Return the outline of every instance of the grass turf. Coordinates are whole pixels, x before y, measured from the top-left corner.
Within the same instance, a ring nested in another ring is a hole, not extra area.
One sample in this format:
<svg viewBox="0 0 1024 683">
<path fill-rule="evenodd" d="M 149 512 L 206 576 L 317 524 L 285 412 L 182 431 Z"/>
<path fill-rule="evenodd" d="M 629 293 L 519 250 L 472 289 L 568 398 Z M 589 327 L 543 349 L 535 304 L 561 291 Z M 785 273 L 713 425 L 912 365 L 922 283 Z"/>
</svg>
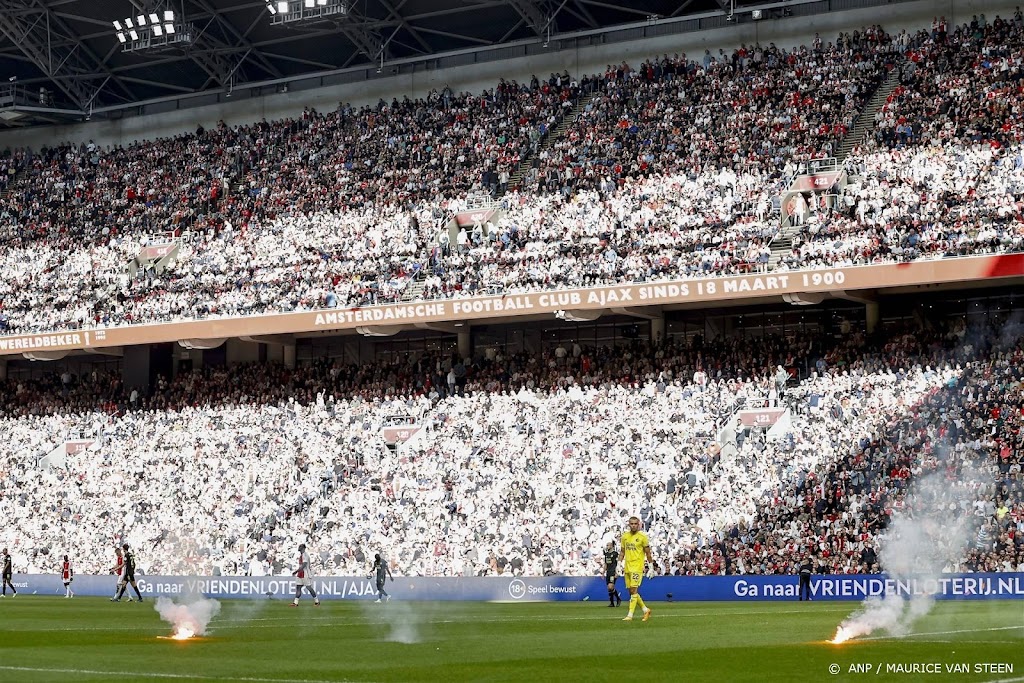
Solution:
<svg viewBox="0 0 1024 683">
<path fill-rule="evenodd" d="M 283 601 L 224 601 L 206 636 L 185 643 L 159 638 L 171 632 L 149 602 L 142 604 L 113 604 L 102 598 L 59 598 L 21 595 L 0 601 L 0 681 L 109 681 L 115 677 L 133 681 L 236 681 L 297 683 L 301 681 L 539 681 L 857 681 L 869 677 L 876 681 L 1024 681 L 1024 602 L 941 602 L 902 640 L 882 637 L 835 646 L 827 643 L 841 620 L 859 607 L 856 603 L 654 603 L 651 621 L 624 623 L 625 606 L 615 610 L 596 602 L 495 604 L 477 603 L 369 603 L 331 600 L 316 608 L 306 598 L 297 610 Z M 983 670 L 988 662 L 1013 668 Z M 952 665 L 966 665 L 966 672 L 949 672 Z M 937 673 L 919 670 L 926 663 Z"/>
</svg>

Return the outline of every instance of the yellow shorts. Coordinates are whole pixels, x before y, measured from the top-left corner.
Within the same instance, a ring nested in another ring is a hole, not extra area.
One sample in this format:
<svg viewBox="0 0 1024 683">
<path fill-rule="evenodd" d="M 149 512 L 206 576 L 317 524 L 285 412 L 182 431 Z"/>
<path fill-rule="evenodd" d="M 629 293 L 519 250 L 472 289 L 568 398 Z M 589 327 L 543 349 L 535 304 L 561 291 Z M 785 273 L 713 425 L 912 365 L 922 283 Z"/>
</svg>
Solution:
<svg viewBox="0 0 1024 683">
<path fill-rule="evenodd" d="M 626 571 L 624 575 L 625 584 L 627 589 L 632 588 L 639 588 L 643 578 L 643 571 L 638 571 L 634 572 Z"/>
</svg>

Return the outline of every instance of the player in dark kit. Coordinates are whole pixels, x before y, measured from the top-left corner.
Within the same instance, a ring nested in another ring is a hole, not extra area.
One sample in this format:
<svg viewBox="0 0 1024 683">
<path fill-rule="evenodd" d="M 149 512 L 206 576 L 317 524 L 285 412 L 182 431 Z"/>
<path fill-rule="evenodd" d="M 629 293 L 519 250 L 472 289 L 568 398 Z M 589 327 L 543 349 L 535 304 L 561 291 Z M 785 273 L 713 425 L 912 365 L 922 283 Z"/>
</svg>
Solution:
<svg viewBox="0 0 1024 683">
<path fill-rule="evenodd" d="M 7 548 L 3 548 L 2 567 L 2 593 L 0 597 L 6 597 L 7 586 L 10 586 L 12 593 L 12 597 L 17 595 L 17 592 L 13 585 L 12 580 L 13 573 L 12 570 L 12 560 Z"/>
<path fill-rule="evenodd" d="M 618 554 L 615 549 L 614 542 L 609 542 L 604 551 L 604 561 L 605 577 L 607 585 L 610 604 L 609 607 L 616 607 L 621 605 L 621 595 L 615 586 L 616 576 L 617 576 Z"/>
<path fill-rule="evenodd" d="M 378 593 L 378 599 L 374 602 L 378 603 L 390 600 L 390 595 L 386 592 L 384 588 L 388 576 L 393 583 L 394 578 L 386 561 L 379 554 L 376 554 L 372 571 L 376 578 L 376 586 Z"/>
<path fill-rule="evenodd" d="M 136 564 L 134 553 L 130 551 L 128 542 L 122 545 L 124 566 L 123 567 L 123 576 L 118 595 L 113 601 L 119 601 L 124 594 L 128 585 L 130 585 L 135 593 L 139 602 L 144 602 L 136 582 L 135 575 Z"/>
</svg>

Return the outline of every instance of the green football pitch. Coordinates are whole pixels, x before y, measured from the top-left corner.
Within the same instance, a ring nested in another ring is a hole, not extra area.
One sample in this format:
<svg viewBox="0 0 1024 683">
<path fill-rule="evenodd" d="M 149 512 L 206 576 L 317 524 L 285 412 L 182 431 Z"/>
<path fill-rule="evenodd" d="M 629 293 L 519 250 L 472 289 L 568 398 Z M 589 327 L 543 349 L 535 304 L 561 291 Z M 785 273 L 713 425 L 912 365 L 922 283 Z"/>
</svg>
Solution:
<svg viewBox="0 0 1024 683">
<path fill-rule="evenodd" d="M 160 619 L 151 602 L 113 604 L 102 598 L 59 598 L 21 595 L 0 601 L 0 681 L 234 681 L 293 683 L 315 681 L 712 681 L 1024 681 L 1024 602 L 941 602 L 902 639 L 878 634 L 840 646 L 828 643 L 841 620 L 859 607 L 856 603 L 654 603 L 651 621 L 623 623 L 625 608 L 613 609 L 596 602 L 501 604 L 477 603 L 326 602 L 318 608 L 305 599 L 297 610 L 284 601 L 224 601 L 206 636 L 182 642 L 167 639 L 171 628 Z"/>
</svg>

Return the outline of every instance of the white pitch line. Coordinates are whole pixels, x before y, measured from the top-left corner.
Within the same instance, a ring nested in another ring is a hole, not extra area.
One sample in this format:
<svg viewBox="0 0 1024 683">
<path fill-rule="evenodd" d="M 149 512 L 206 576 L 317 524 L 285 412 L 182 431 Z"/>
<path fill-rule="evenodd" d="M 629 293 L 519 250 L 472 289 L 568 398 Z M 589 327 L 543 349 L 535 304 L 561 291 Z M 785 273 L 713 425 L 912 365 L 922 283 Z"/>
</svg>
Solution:
<svg viewBox="0 0 1024 683">
<path fill-rule="evenodd" d="M 1002 644 L 1021 645 L 1021 640 L 993 640 L 973 641 L 938 639 L 928 639 L 924 640 L 920 639 L 915 639 L 915 643 L 928 643 L 951 644 L 962 644 L 966 643 L 971 644 L 977 643 L 990 644 Z"/>
<path fill-rule="evenodd" d="M 147 678 L 180 679 L 212 681 L 240 681 L 248 683 L 338 683 L 339 680 L 354 683 L 348 679 L 327 680 L 317 679 L 274 678 L 258 677 L 221 677 L 199 676 L 193 673 L 189 674 L 181 674 L 154 672 L 127 671 L 107 671 L 84 669 L 32 667 L 0 665 L 0 670 L 41 673 L 56 673 L 89 676 L 99 675 L 132 678 Z"/>
<path fill-rule="evenodd" d="M 984 683 L 1019 683 L 1024 681 L 1024 676 L 1020 677 L 1005 679 L 999 679 L 982 682 Z"/>
<path fill-rule="evenodd" d="M 952 630 L 936 632 L 930 632 L 914 633 L 903 636 L 878 636 L 861 638 L 855 639 L 860 641 L 871 640 L 898 640 L 906 638 L 910 638 L 937 635 L 945 635 L 996 631 L 1015 630 L 1024 630 L 1024 625 L 1019 626 L 1010 626 L 968 629 Z"/>
<path fill-rule="evenodd" d="M 416 625 L 467 623 L 482 623 L 584 621 L 614 621 L 613 617 L 622 610 L 601 616 L 553 616 L 486 618 L 478 618 L 468 615 L 464 618 L 427 619 L 416 621 Z M 250 619 L 215 619 L 208 626 L 211 635 L 219 629 L 254 628 L 277 628 L 273 623 L 252 623 L 257 622 L 294 623 L 294 617 L 266 617 Z M 373 617 L 365 617 L 361 615 L 345 615 L 340 617 L 315 617 L 304 619 L 304 623 L 328 623 L 341 626 L 375 625 L 383 622 Z M 138 626 L 91 627 L 62 627 L 29 629 L 35 632 L 113 631 L 138 631 Z M 666 613 L 656 609 L 654 619 L 677 618 L 701 618 L 715 616 L 722 616 L 723 612 L 674 612 Z M 770 615 L 806 613 L 808 610 L 796 610 L 728 612 L 727 615 Z M 819 609 L 815 612 L 848 612 L 850 608 L 838 607 L 837 608 Z"/>
</svg>

